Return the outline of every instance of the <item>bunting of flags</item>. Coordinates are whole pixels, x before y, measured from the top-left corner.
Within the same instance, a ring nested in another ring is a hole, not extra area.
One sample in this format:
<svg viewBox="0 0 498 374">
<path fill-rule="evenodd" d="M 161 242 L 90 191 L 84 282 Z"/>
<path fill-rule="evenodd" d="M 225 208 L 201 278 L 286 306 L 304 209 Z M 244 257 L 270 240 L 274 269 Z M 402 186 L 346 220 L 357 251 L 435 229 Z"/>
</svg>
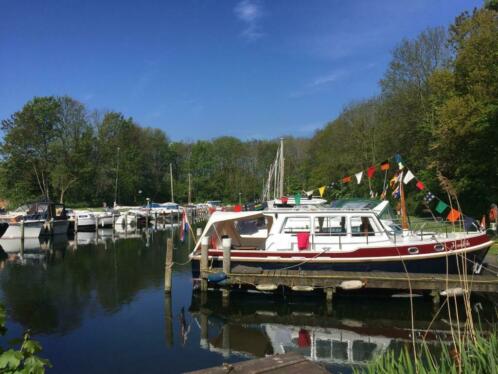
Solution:
<svg viewBox="0 0 498 374">
<path fill-rule="evenodd" d="M 338 185 L 345 185 L 352 182 L 354 176 L 358 185 L 362 183 L 364 175 L 366 174 L 370 188 L 370 196 L 376 197 L 378 195 L 372 191 L 370 181 L 379 169 L 384 172 L 384 185 L 383 190 L 380 196 L 382 200 L 386 198 L 389 186 L 392 190 L 391 196 L 396 199 L 400 199 L 400 182 L 407 186 L 414 181 L 417 189 L 425 192 L 423 200 L 427 206 L 435 200 L 437 201 L 435 208 L 436 212 L 441 215 L 445 215 L 447 220 L 451 222 L 455 222 L 463 216 L 461 212 L 452 208 L 442 200 L 426 189 L 425 184 L 417 178 L 411 170 L 407 169 L 401 156 L 397 153 L 393 158 L 395 163 L 393 164 L 398 166 L 398 170 L 387 184 L 387 173 L 393 165 L 388 159 L 380 163 L 380 165 L 373 165 L 364 170 L 358 172 L 352 175 L 347 175 L 340 179 L 339 183 L 335 182 L 322 186 L 318 188 L 321 197 L 323 197 L 327 189 L 331 189 Z M 309 197 L 316 189 L 305 192 Z"/>
<path fill-rule="evenodd" d="M 360 184 L 363 176 L 363 171 L 360 172 L 355 174 L 355 176 L 357 180 L 357 184 Z"/>
</svg>

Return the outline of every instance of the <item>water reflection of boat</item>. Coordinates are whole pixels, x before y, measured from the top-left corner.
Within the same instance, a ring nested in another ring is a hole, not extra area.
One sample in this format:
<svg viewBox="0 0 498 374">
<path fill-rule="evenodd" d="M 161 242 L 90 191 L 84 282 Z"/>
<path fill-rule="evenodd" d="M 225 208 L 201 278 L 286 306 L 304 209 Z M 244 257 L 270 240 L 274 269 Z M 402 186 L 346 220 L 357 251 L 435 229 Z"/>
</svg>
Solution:
<svg viewBox="0 0 498 374">
<path fill-rule="evenodd" d="M 5 239 L 1 238 L 0 241 L 0 245 L 3 250 L 7 253 L 14 253 L 21 252 L 21 250 L 27 251 L 42 250 L 42 242 L 46 244 L 46 241 L 43 241 L 38 238 L 24 238 L 24 247 L 21 239 Z"/>
<path fill-rule="evenodd" d="M 223 305 L 217 297 L 210 297 L 202 301 L 200 295 L 193 295 L 190 311 L 200 326 L 201 347 L 225 355 L 235 354 L 253 357 L 263 357 L 270 354 L 297 352 L 314 361 L 318 361 L 330 365 L 363 365 L 388 350 L 398 351 L 411 343 L 413 331 L 420 342 L 423 336 L 431 349 L 439 350 L 441 342 L 451 342 L 451 329 L 441 316 L 433 321 L 434 313 L 430 300 L 419 299 L 414 301 L 417 319 L 412 331 L 409 308 L 409 300 L 382 298 L 337 298 L 333 311 L 324 304 L 297 298 L 289 298 L 280 302 L 274 298 L 246 294 L 231 296 L 230 305 Z M 430 325 L 432 330 L 425 331 Z"/>
</svg>

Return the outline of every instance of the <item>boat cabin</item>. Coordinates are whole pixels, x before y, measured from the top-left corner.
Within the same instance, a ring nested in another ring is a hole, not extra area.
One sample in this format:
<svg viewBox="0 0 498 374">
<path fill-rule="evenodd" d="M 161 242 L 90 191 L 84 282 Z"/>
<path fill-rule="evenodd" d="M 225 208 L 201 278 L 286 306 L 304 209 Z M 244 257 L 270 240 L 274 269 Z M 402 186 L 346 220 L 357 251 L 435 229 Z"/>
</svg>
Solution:
<svg viewBox="0 0 498 374">
<path fill-rule="evenodd" d="M 314 250 L 319 251 L 341 251 L 357 249 L 358 245 L 380 243 L 390 241 L 390 236 L 397 227 L 393 222 L 392 211 L 387 210 L 388 202 L 379 204 L 375 209 L 367 208 L 362 208 L 278 209 L 256 212 L 229 212 L 225 213 L 215 212 L 211 217 L 202 235 L 209 237 L 210 248 L 221 248 L 223 238 L 231 238 L 232 249 L 247 250 L 292 251 Z"/>
</svg>

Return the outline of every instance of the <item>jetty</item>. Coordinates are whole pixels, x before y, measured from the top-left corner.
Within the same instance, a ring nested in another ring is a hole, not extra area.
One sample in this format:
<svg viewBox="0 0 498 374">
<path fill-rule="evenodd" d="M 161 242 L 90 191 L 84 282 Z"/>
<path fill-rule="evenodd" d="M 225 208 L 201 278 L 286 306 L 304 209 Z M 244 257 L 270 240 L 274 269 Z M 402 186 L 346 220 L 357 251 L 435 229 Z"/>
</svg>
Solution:
<svg viewBox="0 0 498 374">
<path fill-rule="evenodd" d="M 271 373 L 275 374 L 280 373 L 300 373 L 317 374 L 328 373 L 330 372 L 320 365 L 312 362 L 296 352 L 290 352 L 290 353 L 249 360 L 231 364 L 225 363 L 220 366 L 191 372 L 188 374 L 215 374 L 238 373 Z"/>
</svg>

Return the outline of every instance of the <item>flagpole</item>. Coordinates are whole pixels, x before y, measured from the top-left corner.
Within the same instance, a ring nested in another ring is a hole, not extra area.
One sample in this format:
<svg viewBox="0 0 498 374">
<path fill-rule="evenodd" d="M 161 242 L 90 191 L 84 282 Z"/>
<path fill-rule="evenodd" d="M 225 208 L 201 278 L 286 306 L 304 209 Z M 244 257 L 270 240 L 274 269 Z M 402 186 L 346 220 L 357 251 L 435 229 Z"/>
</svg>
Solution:
<svg viewBox="0 0 498 374">
<path fill-rule="evenodd" d="M 409 228 L 408 224 L 407 215 L 406 205 L 404 189 L 403 184 L 403 172 L 401 172 L 399 182 L 400 191 L 400 195 L 401 213 L 402 227 L 404 230 L 408 230 Z"/>
</svg>

